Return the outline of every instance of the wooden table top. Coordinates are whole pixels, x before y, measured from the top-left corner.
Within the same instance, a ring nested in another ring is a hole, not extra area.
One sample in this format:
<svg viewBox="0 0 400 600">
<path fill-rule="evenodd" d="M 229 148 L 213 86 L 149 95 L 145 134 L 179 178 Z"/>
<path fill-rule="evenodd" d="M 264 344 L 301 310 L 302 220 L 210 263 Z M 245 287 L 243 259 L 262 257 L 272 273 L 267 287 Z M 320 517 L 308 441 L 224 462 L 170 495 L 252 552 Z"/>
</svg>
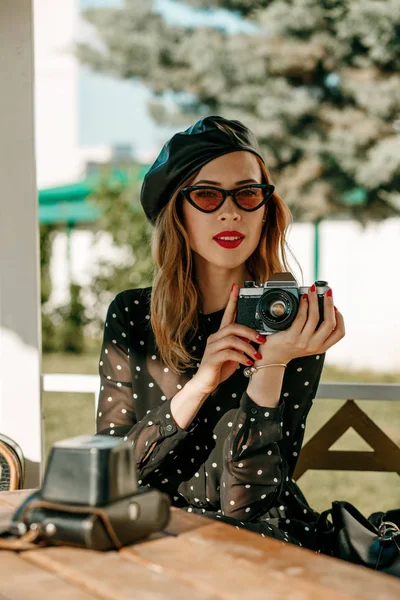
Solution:
<svg viewBox="0 0 400 600">
<path fill-rule="evenodd" d="M 360 599 L 381 600 L 400 600 L 400 579 L 380 573 L 273 539 L 177 509 L 172 507 L 170 521 L 164 533 L 155 534 L 143 541 L 117 551 L 102 552 L 70 547 L 46 547 L 22 552 L 0 551 L 0 600 L 46 600 L 50 598 L 60 600 L 126 599 L 151 600 L 165 599 L 216 600 L 246 599 L 257 600 L 350 600 Z M 0 492 L 0 522 L 8 521 L 13 511 L 32 490 L 10 492 Z"/>
</svg>

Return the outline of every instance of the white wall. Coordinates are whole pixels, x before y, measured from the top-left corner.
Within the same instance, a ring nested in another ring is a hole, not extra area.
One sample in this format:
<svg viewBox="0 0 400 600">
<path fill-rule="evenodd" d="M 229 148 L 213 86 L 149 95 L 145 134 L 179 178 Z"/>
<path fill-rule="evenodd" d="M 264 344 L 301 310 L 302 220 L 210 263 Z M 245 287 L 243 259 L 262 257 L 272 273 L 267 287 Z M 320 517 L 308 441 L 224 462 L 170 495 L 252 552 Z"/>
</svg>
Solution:
<svg viewBox="0 0 400 600">
<path fill-rule="evenodd" d="M 322 223 L 320 229 L 320 241 L 321 245 L 319 279 L 326 279 L 332 288 L 335 304 L 344 315 L 346 328 L 346 337 L 328 351 L 327 362 L 351 368 L 367 368 L 385 371 L 400 370 L 400 285 L 399 270 L 396 266 L 400 256 L 400 219 L 390 219 L 379 224 L 370 224 L 364 232 L 360 225 L 350 221 L 331 221 Z M 289 242 L 303 269 L 305 281 L 307 285 L 313 282 L 313 226 L 308 224 L 296 224 L 289 237 Z"/>
</svg>

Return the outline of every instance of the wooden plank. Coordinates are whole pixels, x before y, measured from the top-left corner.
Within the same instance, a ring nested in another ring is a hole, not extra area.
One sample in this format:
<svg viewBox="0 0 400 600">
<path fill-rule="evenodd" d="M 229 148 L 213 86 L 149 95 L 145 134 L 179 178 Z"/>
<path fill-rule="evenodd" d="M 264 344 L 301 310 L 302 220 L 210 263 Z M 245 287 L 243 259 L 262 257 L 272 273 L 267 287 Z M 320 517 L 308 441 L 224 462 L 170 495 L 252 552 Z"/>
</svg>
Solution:
<svg viewBox="0 0 400 600">
<path fill-rule="evenodd" d="M 213 590 L 228 599 L 241 599 L 245 596 L 262 600 L 304 600 L 342 600 L 397 600 L 400 596 L 400 580 L 336 559 L 331 558 L 293 545 L 269 538 L 222 523 L 216 523 L 210 526 L 191 531 L 176 538 L 169 538 L 124 549 L 119 552 L 134 562 L 140 561 L 144 564 L 165 568 L 170 574 L 185 580 L 192 580 L 205 590 Z"/>
<path fill-rule="evenodd" d="M 223 548 L 203 537 L 198 538 L 197 533 L 209 531 L 222 524 L 213 524 L 207 527 L 185 534 L 177 538 L 170 538 L 120 550 L 120 554 L 135 564 L 139 562 L 145 566 L 161 568 L 171 576 L 186 581 L 192 581 L 203 593 L 213 591 L 225 600 L 238 600 L 247 597 L 253 600 L 306 600 L 353 600 L 354 596 L 339 594 L 320 585 L 314 585 L 312 581 L 303 581 L 289 577 L 292 569 L 288 568 L 282 572 L 275 572 L 268 567 L 268 555 L 250 547 L 243 554 L 233 555 L 229 547 L 241 549 L 240 536 L 235 540 L 223 533 L 227 542 Z M 222 523 L 223 529 L 231 527 Z M 272 540 L 275 544 L 283 543 Z"/>
<path fill-rule="evenodd" d="M 400 449 L 352 400 L 348 400 L 331 418 L 304 446 L 301 451 L 294 475 L 294 479 L 298 480 L 308 469 L 328 469 L 368 471 L 393 471 L 400 474 Z M 330 451 L 331 446 L 351 427 L 373 448 L 374 452 L 353 452 L 340 455 L 338 451 Z"/>
<path fill-rule="evenodd" d="M 177 536 L 181 534 L 210 524 L 210 520 L 203 517 L 203 516 L 192 513 L 188 513 L 175 507 L 171 507 L 170 518 L 169 522 L 163 531 L 152 533 L 146 539 L 141 541 L 140 543 L 146 543 L 168 536 Z M 1 520 L 1 511 L 0 513 L 0 522 Z"/>
<path fill-rule="evenodd" d="M 0 492 L 0 531 L 3 531 L 7 529 L 11 518 L 16 509 L 23 501 L 33 490 L 20 490 L 14 491 Z"/>
<path fill-rule="evenodd" d="M 14 511 L 14 509 L 10 508 L 0 508 L 0 531 L 2 531 L 6 529 L 8 529 L 8 525 L 12 515 Z"/>
<path fill-rule="evenodd" d="M 400 401 L 400 384 L 394 384 L 353 383 L 345 382 L 334 382 L 330 383 L 320 382 L 316 394 L 316 398 L 327 399 L 346 400 L 350 399 L 357 400 L 387 400 Z"/>
<path fill-rule="evenodd" d="M 155 565 L 144 566 L 140 563 L 135 564 L 126 560 L 117 552 L 99 552 L 63 546 L 29 551 L 23 554 L 24 560 L 28 561 L 40 568 L 53 573 L 76 587 L 87 591 L 105 600 L 125 600 L 135 598 L 142 600 L 163 600 L 170 598 L 176 600 L 187 600 L 188 596 L 192 600 L 218 600 L 222 597 L 212 591 L 208 593 L 198 592 L 192 582 L 182 580 L 166 573 L 164 569 Z M 167 540 L 175 540 L 175 537 L 168 537 Z"/>
<path fill-rule="evenodd" d="M 34 491 L 34 489 L 24 489 L 22 490 L 8 491 L 4 491 L 0 492 L 0 507 L 9 507 L 16 508 L 22 503 L 24 499 Z"/>
<path fill-rule="evenodd" d="M 22 558 L 23 554 L 19 554 L 8 551 L 0 551 L 1 594 L 0 598 L 5 598 L 8 600 L 51 600 L 69 600 L 72 598 L 75 600 L 97 600 L 99 597 L 78 588 L 64 581 L 53 574 L 46 571 L 41 568 L 29 563 Z"/>
<path fill-rule="evenodd" d="M 381 599 L 390 600 L 400 598 L 400 579 L 393 577 L 344 561 L 313 552 L 309 550 L 268 538 L 263 538 L 257 534 L 229 526 L 230 530 L 229 536 L 224 530 L 227 525 L 220 523 L 213 528 L 203 529 L 187 535 L 199 540 L 203 539 L 213 543 L 217 542 L 219 550 L 225 550 L 234 557 L 250 551 L 250 557 L 252 561 L 254 550 L 261 550 L 260 563 L 264 570 L 265 562 L 272 554 L 275 564 L 271 564 L 272 570 L 284 573 L 290 571 L 296 576 L 296 585 L 298 579 L 304 579 L 322 585 L 327 590 L 331 589 L 349 596 L 371 600 Z M 291 570 L 298 567 L 303 568 L 303 573 L 297 572 Z M 272 553 L 269 546 L 273 546 L 276 552 Z M 231 545 L 234 540 L 235 546 Z"/>
<path fill-rule="evenodd" d="M 169 522 L 164 531 L 168 534 L 177 536 L 192 530 L 207 526 L 210 524 L 210 520 L 200 515 L 193 513 L 189 513 L 181 509 L 175 507 L 171 507 L 171 517 Z"/>
<path fill-rule="evenodd" d="M 354 405 L 353 410 L 354 414 L 353 421 L 353 427 L 358 434 L 374 449 L 378 461 L 382 464 L 396 472 L 400 475 L 400 449 L 375 423 L 371 418 L 356 405 Z"/>
<path fill-rule="evenodd" d="M 380 472 L 393 472 L 400 468 L 400 460 L 398 460 L 396 465 L 393 457 L 388 456 L 385 465 L 379 454 L 371 451 L 340 451 L 334 450 L 314 457 L 312 464 L 311 469 L 322 470 L 330 470 Z"/>
</svg>

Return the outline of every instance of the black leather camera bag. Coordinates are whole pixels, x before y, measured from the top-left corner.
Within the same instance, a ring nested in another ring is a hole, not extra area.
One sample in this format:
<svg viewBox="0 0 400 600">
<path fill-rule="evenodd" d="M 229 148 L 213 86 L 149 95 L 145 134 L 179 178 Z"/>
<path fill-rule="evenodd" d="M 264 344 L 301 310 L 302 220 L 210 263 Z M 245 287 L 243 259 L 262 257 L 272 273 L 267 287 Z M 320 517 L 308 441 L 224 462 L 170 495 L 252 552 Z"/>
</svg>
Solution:
<svg viewBox="0 0 400 600">
<path fill-rule="evenodd" d="M 136 495 L 124 498 L 100 507 L 54 503 L 43 499 L 39 489 L 30 495 L 14 512 L 8 529 L 0 535 L 0 549 L 26 550 L 45 545 L 66 545 L 97 550 L 113 550 L 132 544 L 154 532 L 162 530 L 168 523 L 170 516 L 170 501 L 169 496 L 154 489 L 140 488 Z"/>
</svg>

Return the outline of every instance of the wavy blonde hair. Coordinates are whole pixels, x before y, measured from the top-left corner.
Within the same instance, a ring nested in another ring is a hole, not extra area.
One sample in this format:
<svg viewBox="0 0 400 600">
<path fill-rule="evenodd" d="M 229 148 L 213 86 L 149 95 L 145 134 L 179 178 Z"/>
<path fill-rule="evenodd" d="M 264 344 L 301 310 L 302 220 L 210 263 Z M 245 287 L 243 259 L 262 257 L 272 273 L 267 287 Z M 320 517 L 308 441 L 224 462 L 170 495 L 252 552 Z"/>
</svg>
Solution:
<svg viewBox="0 0 400 600">
<path fill-rule="evenodd" d="M 193 276 L 194 266 L 188 236 L 183 224 L 182 208 L 178 201 L 181 189 L 193 182 L 199 170 L 177 189 L 165 207 L 158 216 L 152 231 L 151 248 L 154 264 L 150 316 L 150 322 L 161 359 L 173 372 L 181 374 L 189 367 L 193 367 L 197 358 L 188 352 L 187 347 L 199 328 L 198 310 L 201 293 Z M 286 204 L 275 191 L 266 204 L 266 221 L 263 225 L 258 246 L 246 262 L 247 270 L 258 285 L 268 280 L 273 273 L 278 272 L 290 271 L 286 250 L 293 254 L 286 240 L 287 231 L 293 220 L 292 213 Z M 263 161 L 255 155 L 260 166 L 265 183 L 271 183 L 271 178 Z M 301 268 L 295 256 L 296 264 Z"/>
</svg>

